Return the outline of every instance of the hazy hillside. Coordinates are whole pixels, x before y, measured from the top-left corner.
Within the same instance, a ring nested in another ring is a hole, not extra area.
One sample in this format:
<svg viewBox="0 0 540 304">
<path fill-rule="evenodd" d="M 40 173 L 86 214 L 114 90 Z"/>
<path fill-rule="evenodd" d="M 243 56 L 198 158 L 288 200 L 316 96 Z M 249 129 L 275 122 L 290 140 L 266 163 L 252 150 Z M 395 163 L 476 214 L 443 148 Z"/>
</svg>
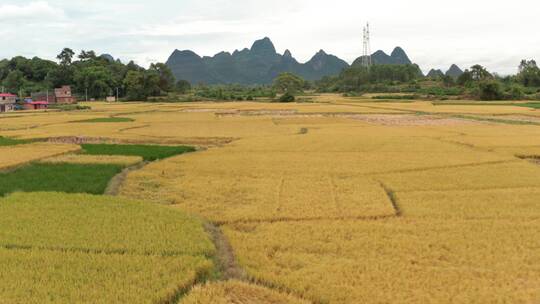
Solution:
<svg viewBox="0 0 540 304">
<path fill-rule="evenodd" d="M 288 72 L 297 74 L 308 80 L 317 80 L 326 76 L 337 75 L 345 68 L 349 67 L 348 63 L 341 59 L 322 50 L 317 53 L 306 63 L 299 63 L 288 49 L 282 55 L 277 52 L 272 42 L 268 37 L 260 40 L 255 41 L 252 47 L 234 51 L 232 54 L 228 52 L 221 52 L 212 57 L 207 56 L 202 57 L 190 50 L 175 50 L 169 58 L 167 64 L 177 79 L 185 79 L 192 83 L 219 84 L 233 83 L 244 84 L 269 84 L 279 73 Z M 390 56 L 382 51 L 375 52 L 372 56 L 375 64 L 411 64 L 411 61 L 403 49 L 396 47 Z M 355 61 L 359 62 L 360 58 Z"/>
</svg>

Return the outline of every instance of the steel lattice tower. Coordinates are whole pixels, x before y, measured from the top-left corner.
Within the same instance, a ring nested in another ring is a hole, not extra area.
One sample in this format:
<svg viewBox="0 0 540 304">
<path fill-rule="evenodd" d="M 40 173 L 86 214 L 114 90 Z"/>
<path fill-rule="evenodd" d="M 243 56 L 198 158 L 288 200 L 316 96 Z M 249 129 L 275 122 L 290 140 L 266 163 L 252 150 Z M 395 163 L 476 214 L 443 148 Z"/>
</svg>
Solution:
<svg viewBox="0 0 540 304">
<path fill-rule="evenodd" d="M 365 28 L 364 26 L 363 33 L 363 51 L 362 62 L 362 66 L 369 68 L 372 64 L 371 52 L 370 37 L 370 27 L 368 22 Z"/>
</svg>

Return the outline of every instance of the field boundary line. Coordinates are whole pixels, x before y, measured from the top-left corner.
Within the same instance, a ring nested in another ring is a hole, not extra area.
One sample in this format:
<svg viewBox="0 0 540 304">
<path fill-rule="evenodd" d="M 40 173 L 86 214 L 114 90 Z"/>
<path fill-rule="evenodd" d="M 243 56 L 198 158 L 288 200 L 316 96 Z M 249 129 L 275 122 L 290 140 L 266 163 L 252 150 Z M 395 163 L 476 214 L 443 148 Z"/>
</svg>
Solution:
<svg viewBox="0 0 540 304">
<path fill-rule="evenodd" d="M 421 168 L 407 169 L 389 171 L 373 172 L 363 174 L 366 176 L 380 175 L 400 173 L 420 172 L 434 170 L 444 169 L 465 168 L 474 167 L 478 167 L 486 165 L 491 165 L 509 163 L 516 163 L 524 161 L 520 159 L 510 159 L 512 160 L 491 161 L 489 162 L 473 163 L 457 165 L 443 166 L 438 166 Z"/>
<path fill-rule="evenodd" d="M 219 226 L 239 224 L 261 224 L 268 223 L 270 224 L 275 223 L 298 222 L 306 222 L 329 221 L 349 220 L 368 221 L 375 221 L 387 219 L 396 217 L 396 214 L 390 214 L 386 215 L 360 216 L 351 216 L 329 217 L 320 216 L 320 217 L 293 218 L 282 217 L 278 218 L 268 219 L 258 219 L 236 220 L 232 220 L 214 221 L 215 224 Z"/>
<path fill-rule="evenodd" d="M 277 207 L 275 211 L 278 212 L 281 210 L 282 204 L 282 194 L 285 181 L 285 174 L 281 174 L 281 175 L 278 186 L 276 190 L 276 203 Z"/>
<path fill-rule="evenodd" d="M 211 258 L 213 256 L 206 254 L 202 253 L 196 254 L 185 253 L 180 251 L 174 251 L 138 252 L 134 250 L 122 249 L 117 249 L 109 250 L 105 249 L 85 248 L 80 248 L 74 247 L 70 248 L 64 247 L 54 247 L 26 245 L 10 244 L 0 244 L 0 248 L 7 250 L 34 250 L 47 251 L 69 253 L 78 253 L 93 254 L 118 255 L 141 256 L 173 257 L 178 256 L 198 256 L 207 258 Z"/>
<path fill-rule="evenodd" d="M 201 284 L 206 282 L 209 275 L 210 274 L 206 271 L 197 270 L 194 279 L 186 283 L 185 286 L 180 286 L 172 293 L 168 296 L 164 297 L 161 299 L 156 301 L 155 304 L 176 304 L 181 303 L 181 299 L 189 293 L 190 293 L 194 286 Z"/>
<path fill-rule="evenodd" d="M 467 188 L 463 188 L 463 187 L 452 189 L 439 189 L 405 190 L 400 190 L 395 192 L 404 193 L 411 193 L 432 192 L 456 192 L 475 191 L 479 191 L 502 190 L 511 190 L 516 189 L 514 190 L 525 189 L 539 189 L 540 191 L 540 186 L 517 186 L 513 187 L 487 187 Z"/>
</svg>

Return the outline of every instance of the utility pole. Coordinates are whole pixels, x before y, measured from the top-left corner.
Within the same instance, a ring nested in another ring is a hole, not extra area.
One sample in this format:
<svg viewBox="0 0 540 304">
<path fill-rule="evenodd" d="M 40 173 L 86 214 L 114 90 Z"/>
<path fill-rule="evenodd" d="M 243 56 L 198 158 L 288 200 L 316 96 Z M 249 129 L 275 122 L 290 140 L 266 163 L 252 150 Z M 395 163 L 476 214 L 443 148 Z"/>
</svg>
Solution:
<svg viewBox="0 0 540 304">
<path fill-rule="evenodd" d="M 373 64 L 371 56 L 370 34 L 370 27 L 368 22 L 365 28 L 364 26 L 363 33 L 363 54 L 361 62 L 363 67 L 369 68 Z"/>
<path fill-rule="evenodd" d="M 119 98 L 119 89 L 120 88 L 116 87 L 116 102 L 118 102 Z"/>
<path fill-rule="evenodd" d="M 85 88 L 85 101 L 88 102 L 88 88 Z"/>
</svg>

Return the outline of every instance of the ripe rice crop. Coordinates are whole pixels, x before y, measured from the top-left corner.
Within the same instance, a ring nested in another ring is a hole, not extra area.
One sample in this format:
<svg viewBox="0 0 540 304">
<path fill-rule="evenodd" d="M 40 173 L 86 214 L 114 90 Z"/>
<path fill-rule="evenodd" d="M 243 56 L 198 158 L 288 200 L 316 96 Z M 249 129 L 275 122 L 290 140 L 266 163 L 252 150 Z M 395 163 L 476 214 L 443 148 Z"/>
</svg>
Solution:
<svg viewBox="0 0 540 304">
<path fill-rule="evenodd" d="M 227 225 L 224 230 L 234 249 L 241 265 L 245 268 L 252 279 L 282 289 L 291 291 L 316 303 L 534 303 L 540 296 L 540 270 L 538 266 L 540 239 L 537 234 L 540 223 L 538 219 L 517 221 L 509 219 L 493 220 L 461 220 L 454 218 L 448 221 L 435 219 L 415 220 L 397 218 L 377 221 L 317 221 Z"/>
<path fill-rule="evenodd" d="M 0 270 L 0 300 L 10 303 L 172 303 L 193 284 L 214 275 L 215 270 L 211 258 L 214 253 L 214 247 L 200 221 L 178 211 L 153 204 L 130 201 L 112 197 L 57 193 L 17 193 L 0 200 Z"/>
<path fill-rule="evenodd" d="M 450 190 L 507 188 L 528 187 L 534 187 L 539 186 L 540 176 L 540 166 L 535 165 L 525 161 L 516 159 L 515 161 L 480 165 L 423 170 L 385 174 L 378 176 L 383 182 L 396 192 L 406 191 Z"/>
<path fill-rule="evenodd" d="M 77 151 L 81 148 L 76 145 L 62 144 L 58 145 L 45 143 L 34 143 L 30 144 L 0 147 L 0 169 L 7 169 L 40 159 Z"/>
<path fill-rule="evenodd" d="M 172 156 L 128 173 L 120 189 L 121 195 L 154 203 L 174 204 L 173 208 L 150 211 L 144 208 L 133 210 L 115 198 L 98 203 L 102 198 L 69 199 L 37 193 L 32 201 L 43 203 L 43 208 L 21 204 L 19 209 L 0 200 L 0 227 L 2 247 L 18 251 L 45 251 L 92 255 L 113 255 L 155 257 L 202 257 L 204 266 L 185 260 L 190 266 L 178 271 L 178 280 L 172 279 L 160 264 L 154 267 L 162 278 L 181 289 L 194 283 L 192 272 L 215 275 L 209 259 L 224 251 L 236 258 L 250 280 L 273 291 L 237 282 L 223 282 L 198 285 L 185 299 L 196 303 L 275 302 L 293 302 L 300 298 L 319 303 L 534 303 L 540 298 L 539 188 L 540 166 L 516 157 L 538 155 L 540 128 L 534 125 L 518 125 L 497 121 L 470 121 L 451 124 L 385 125 L 386 120 L 403 123 L 402 116 L 424 123 L 425 118 L 451 121 L 463 115 L 476 119 L 531 115 L 537 117 L 539 111 L 510 105 L 496 106 L 479 104 L 463 105 L 448 103 L 437 105 L 422 101 L 373 103 L 366 99 L 324 95 L 312 97 L 315 102 L 283 104 L 255 102 L 159 104 L 127 103 L 116 104 L 94 103 L 91 111 L 24 115 L 3 120 L 0 134 L 23 139 L 74 136 L 111 142 L 203 145 L 211 148 L 184 155 Z M 183 210 L 220 225 L 231 247 L 215 249 L 200 220 L 185 216 Z M 155 276 L 153 270 L 141 259 L 140 265 L 130 264 L 124 274 L 129 285 L 133 276 Z M 131 118 L 136 122 L 100 123 L 71 123 L 109 116 Z M 169 292 L 140 290 L 141 298 L 132 301 L 156 302 Z M 107 149 L 100 147 L 94 154 L 59 157 L 75 161 L 113 157 L 100 155 Z M 118 295 L 130 289 L 121 282 L 93 275 L 92 279 L 117 288 Z M 57 266 L 64 279 L 79 273 L 78 266 L 70 271 Z M 56 275 L 50 275 L 50 288 L 56 297 L 61 292 L 56 290 Z M 173 211 L 179 211 L 187 221 L 170 218 Z M 126 153 L 123 147 L 114 147 L 114 156 Z M 23 146 L 4 147 L 7 155 Z M 5 283 L 7 295 L 11 290 L 22 291 Z M 65 279 L 68 287 L 80 281 Z M 113 291 L 103 297 L 111 303 Z M 283 300 L 289 292 L 297 298 Z M 365 121 L 356 120 L 361 113 Z"/>
<path fill-rule="evenodd" d="M 15 193 L 0 201 L 0 227 L 0 246 L 13 247 L 72 250 L 76 251 L 107 252 L 166 255 L 200 255 L 211 256 L 214 251 L 214 246 L 204 231 L 201 222 L 182 213 L 162 206 L 103 196 L 93 196 L 84 194 L 42 193 Z"/>
<path fill-rule="evenodd" d="M 405 217 L 423 218 L 430 219 L 474 219 L 523 220 L 540 220 L 540 188 L 532 188 L 513 188 L 481 190 L 476 189 L 472 190 L 436 191 L 404 192 L 398 192 L 397 195 L 402 212 Z"/>
<path fill-rule="evenodd" d="M 182 304 L 206 304 L 210 303 L 215 304 L 252 303 L 263 304 L 307 304 L 311 302 L 298 299 L 293 296 L 262 287 L 245 283 L 238 281 L 229 281 L 218 283 L 211 283 L 194 287 L 188 295 L 182 299 Z"/>
<path fill-rule="evenodd" d="M 75 164 L 112 164 L 126 166 L 131 166 L 142 162 L 143 158 L 139 156 L 103 155 L 96 155 L 74 154 L 68 154 L 45 159 L 39 162 L 45 163 L 56 164 L 64 163 Z"/>
<path fill-rule="evenodd" d="M 0 247 L 0 298 L 3 303 L 18 303 L 33 304 L 52 303 L 56 304 L 85 303 L 124 303 L 129 304 L 142 303 L 172 303 L 179 293 L 187 289 L 199 279 L 210 274 L 212 270 L 212 262 L 205 257 L 197 256 L 176 256 L 166 257 L 150 255 L 129 255 L 39 250 L 7 250 Z"/>
</svg>

